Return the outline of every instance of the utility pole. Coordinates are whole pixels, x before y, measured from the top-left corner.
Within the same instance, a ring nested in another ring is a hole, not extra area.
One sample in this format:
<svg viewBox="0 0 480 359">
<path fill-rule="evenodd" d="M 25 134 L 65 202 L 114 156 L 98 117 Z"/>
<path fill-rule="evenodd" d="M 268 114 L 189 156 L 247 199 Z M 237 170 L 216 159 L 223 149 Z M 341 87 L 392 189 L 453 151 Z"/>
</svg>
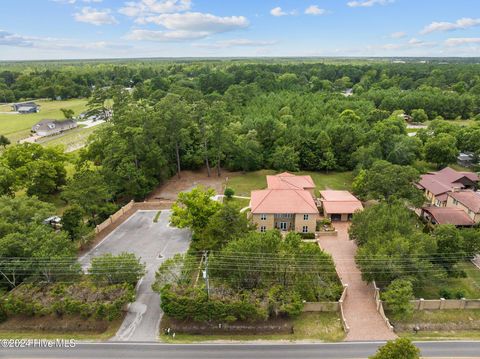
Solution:
<svg viewBox="0 0 480 359">
<path fill-rule="evenodd" d="M 208 266 L 208 251 L 205 251 L 204 255 L 205 259 L 205 269 L 203 272 L 203 277 L 205 280 L 206 289 L 207 293 L 207 299 L 209 298 L 210 290 L 209 285 Z"/>
</svg>

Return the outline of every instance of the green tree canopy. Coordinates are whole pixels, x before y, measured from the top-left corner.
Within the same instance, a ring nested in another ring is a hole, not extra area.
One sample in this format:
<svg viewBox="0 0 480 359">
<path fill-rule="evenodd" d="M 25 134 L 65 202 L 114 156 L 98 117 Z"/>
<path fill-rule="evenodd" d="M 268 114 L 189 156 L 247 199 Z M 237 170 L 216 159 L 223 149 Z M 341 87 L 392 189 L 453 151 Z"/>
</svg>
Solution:
<svg viewBox="0 0 480 359">
<path fill-rule="evenodd" d="M 353 191 L 363 199 L 392 200 L 400 199 L 408 201 L 413 204 L 418 205 L 423 202 L 423 196 L 421 192 L 412 185 L 419 179 L 419 174 L 417 170 L 412 167 L 392 164 L 386 161 L 381 160 L 373 163 L 372 168 L 360 171 L 359 175 L 355 179 L 353 185 Z"/>
<path fill-rule="evenodd" d="M 192 191 L 179 193 L 177 201 L 172 207 L 171 224 L 180 228 L 191 228 L 196 233 L 200 233 L 207 226 L 210 219 L 220 208 L 220 203 L 212 199 L 216 192 L 212 189 L 205 189 L 202 187 L 196 187 L 191 190 Z"/>
</svg>

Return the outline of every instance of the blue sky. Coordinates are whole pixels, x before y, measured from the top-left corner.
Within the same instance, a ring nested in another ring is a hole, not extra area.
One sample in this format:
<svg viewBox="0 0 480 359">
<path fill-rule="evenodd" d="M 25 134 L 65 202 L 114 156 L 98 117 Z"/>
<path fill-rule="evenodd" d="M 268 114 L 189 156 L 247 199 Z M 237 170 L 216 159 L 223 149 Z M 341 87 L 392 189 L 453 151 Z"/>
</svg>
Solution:
<svg viewBox="0 0 480 359">
<path fill-rule="evenodd" d="M 0 0 L 0 60 L 147 57 L 220 56 L 471 56 L 480 56 L 480 0 L 474 0 L 96 0 Z"/>
</svg>

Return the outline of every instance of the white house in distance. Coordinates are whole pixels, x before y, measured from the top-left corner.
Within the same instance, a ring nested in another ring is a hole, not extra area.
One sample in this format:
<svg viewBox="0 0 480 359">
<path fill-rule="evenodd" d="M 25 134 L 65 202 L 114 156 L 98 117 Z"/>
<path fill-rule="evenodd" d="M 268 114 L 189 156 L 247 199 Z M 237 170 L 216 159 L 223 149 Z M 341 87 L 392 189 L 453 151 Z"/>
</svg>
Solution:
<svg viewBox="0 0 480 359">
<path fill-rule="evenodd" d="M 76 128 L 78 126 L 76 121 L 70 119 L 64 120 L 50 120 L 46 119 L 39 122 L 32 127 L 31 131 L 41 137 L 53 135 L 58 134 L 62 132 Z"/>
</svg>

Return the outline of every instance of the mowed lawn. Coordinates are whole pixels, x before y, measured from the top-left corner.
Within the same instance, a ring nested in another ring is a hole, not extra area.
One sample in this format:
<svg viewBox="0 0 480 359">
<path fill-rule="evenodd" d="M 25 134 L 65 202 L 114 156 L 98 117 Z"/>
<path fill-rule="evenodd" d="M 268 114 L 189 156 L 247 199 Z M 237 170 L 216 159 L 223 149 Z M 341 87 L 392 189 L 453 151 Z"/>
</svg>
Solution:
<svg viewBox="0 0 480 359">
<path fill-rule="evenodd" d="M 92 127 L 87 128 L 81 127 L 71 130 L 56 136 L 50 136 L 37 141 L 37 143 L 41 144 L 45 146 L 55 146 L 59 145 L 63 146 L 66 152 L 71 152 L 80 148 L 84 146 L 89 136 L 97 129 L 105 124 L 100 124 L 100 125 Z"/>
<path fill-rule="evenodd" d="M 257 189 L 263 189 L 267 187 L 266 178 L 267 175 L 273 175 L 279 172 L 271 170 L 260 170 L 258 171 L 250 172 L 243 174 L 239 173 L 233 175 L 229 178 L 226 186 L 234 189 L 235 195 L 242 196 L 250 196 L 250 191 Z M 317 191 L 325 189 L 350 190 L 353 180 L 353 176 L 352 172 L 330 172 L 328 173 L 320 172 L 300 171 L 293 174 L 300 175 L 310 175 L 315 183 Z"/>
<path fill-rule="evenodd" d="M 0 134 L 6 135 L 12 143 L 29 136 L 31 127 L 36 123 L 44 119 L 64 119 L 63 113 L 59 110 L 62 108 L 73 109 L 75 116 L 86 110 L 87 99 L 70 99 L 72 100 L 58 101 L 39 100 L 34 102 L 40 105 L 40 112 L 31 114 L 18 114 L 4 113 L 12 111 L 10 105 L 0 105 Z"/>
</svg>

